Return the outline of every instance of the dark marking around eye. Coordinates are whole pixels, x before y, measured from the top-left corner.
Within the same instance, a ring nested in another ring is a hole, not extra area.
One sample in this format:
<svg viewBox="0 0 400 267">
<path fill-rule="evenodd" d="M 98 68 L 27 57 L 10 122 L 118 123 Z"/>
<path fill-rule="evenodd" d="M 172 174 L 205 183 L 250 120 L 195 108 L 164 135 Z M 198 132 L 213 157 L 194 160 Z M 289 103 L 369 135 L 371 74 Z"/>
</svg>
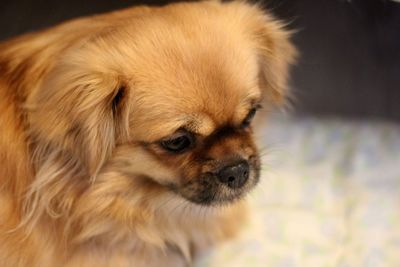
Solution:
<svg viewBox="0 0 400 267">
<path fill-rule="evenodd" d="M 180 130 L 171 136 L 161 141 L 160 144 L 164 149 L 170 152 L 175 153 L 182 153 L 186 151 L 187 149 L 191 148 L 194 143 L 195 139 L 195 137 L 189 132 Z"/>
</svg>

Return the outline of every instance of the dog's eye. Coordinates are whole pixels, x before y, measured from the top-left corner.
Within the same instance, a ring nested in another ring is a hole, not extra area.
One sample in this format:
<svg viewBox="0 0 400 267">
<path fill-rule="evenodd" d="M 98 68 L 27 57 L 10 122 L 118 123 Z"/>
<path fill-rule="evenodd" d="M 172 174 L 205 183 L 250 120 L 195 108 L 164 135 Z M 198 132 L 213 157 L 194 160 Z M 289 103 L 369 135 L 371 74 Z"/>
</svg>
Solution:
<svg viewBox="0 0 400 267">
<path fill-rule="evenodd" d="M 252 123 L 251 122 L 255 115 L 258 109 L 262 108 L 260 107 L 262 106 L 258 105 L 254 107 L 249 111 L 249 112 L 243 121 L 241 125 L 241 128 L 245 128 L 250 127 L 248 126 Z"/>
<path fill-rule="evenodd" d="M 185 151 L 192 146 L 194 142 L 194 138 L 193 135 L 187 132 L 178 132 L 166 139 L 161 141 L 161 145 L 165 150 L 176 153 L 181 153 Z"/>
</svg>

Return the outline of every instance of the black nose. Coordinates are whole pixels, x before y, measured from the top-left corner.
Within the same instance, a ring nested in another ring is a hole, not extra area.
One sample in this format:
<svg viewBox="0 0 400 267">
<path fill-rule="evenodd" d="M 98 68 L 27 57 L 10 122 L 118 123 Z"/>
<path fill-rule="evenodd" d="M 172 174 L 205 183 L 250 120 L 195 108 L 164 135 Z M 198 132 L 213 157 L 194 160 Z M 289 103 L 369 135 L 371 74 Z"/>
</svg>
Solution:
<svg viewBox="0 0 400 267">
<path fill-rule="evenodd" d="M 249 164 L 245 161 L 244 161 L 239 162 L 239 163 L 225 167 L 218 172 L 218 177 L 219 181 L 225 184 L 231 188 L 239 188 L 243 186 L 246 182 L 248 180 L 249 174 Z"/>
</svg>

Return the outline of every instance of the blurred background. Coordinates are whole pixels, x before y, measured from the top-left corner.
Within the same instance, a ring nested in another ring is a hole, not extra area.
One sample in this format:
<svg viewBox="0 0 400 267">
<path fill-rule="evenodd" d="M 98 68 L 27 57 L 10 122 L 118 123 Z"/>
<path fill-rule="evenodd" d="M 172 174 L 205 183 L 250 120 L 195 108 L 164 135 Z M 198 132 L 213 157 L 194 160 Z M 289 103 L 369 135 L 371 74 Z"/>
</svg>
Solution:
<svg viewBox="0 0 400 267">
<path fill-rule="evenodd" d="M 299 49 L 301 56 L 298 63 L 293 69 L 291 83 L 295 98 L 292 110 L 286 114 L 276 113 L 259 135 L 264 160 L 261 185 L 249 198 L 253 215 L 238 240 L 226 243 L 218 249 L 203 255 L 196 266 L 207 267 L 255 266 L 260 267 L 400 267 L 400 44 L 400 5 L 398 1 L 380 0 L 263 0 L 263 4 L 277 17 L 288 22 L 288 28 L 296 30 L 293 40 Z M 33 30 L 37 30 L 71 18 L 127 7 L 136 4 L 164 4 L 171 1 L 70 0 L 66 1 L 38 0 L 1 0 L 0 5 L 0 40 Z"/>
</svg>

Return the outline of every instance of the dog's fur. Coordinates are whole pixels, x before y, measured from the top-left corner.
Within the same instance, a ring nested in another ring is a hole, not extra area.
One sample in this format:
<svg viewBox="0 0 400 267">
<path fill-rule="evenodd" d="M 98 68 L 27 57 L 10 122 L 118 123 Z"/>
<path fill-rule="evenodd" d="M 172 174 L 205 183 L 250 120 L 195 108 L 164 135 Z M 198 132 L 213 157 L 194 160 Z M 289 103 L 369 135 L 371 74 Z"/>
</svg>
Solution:
<svg viewBox="0 0 400 267">
<path fill-rule="evenodd" d="M 101 15 L 77 19 L 40 32 L 25 35 L 0 43 L 0 267 L 59 267 L 186 266 L 197 252 L 215 242 L 233 236 L 246 216 L 242 196 L 257 183 L 259 169 L 258 152 L 253 142 L 251 128 L 241 129 L 240 124 L 252 107 L 263 99 L 270 103 L 282 103 L 285 96 L 288 65 L 292 62 L 295 52 L 281 23 L 255 5 L 241 2 L 174 3 L 163 7 L 137 7 Z M 249 180 L 243 188 L 231 190 L 215 183 L 213 176 L 204 177 L 233 158 L 238 157 L 248 160 L 251 168 Z M 183 128 L 196 134 L 196 145 L 185 153 L 173 154 L 162 149 L 160 141 Z"/>
</svg>

